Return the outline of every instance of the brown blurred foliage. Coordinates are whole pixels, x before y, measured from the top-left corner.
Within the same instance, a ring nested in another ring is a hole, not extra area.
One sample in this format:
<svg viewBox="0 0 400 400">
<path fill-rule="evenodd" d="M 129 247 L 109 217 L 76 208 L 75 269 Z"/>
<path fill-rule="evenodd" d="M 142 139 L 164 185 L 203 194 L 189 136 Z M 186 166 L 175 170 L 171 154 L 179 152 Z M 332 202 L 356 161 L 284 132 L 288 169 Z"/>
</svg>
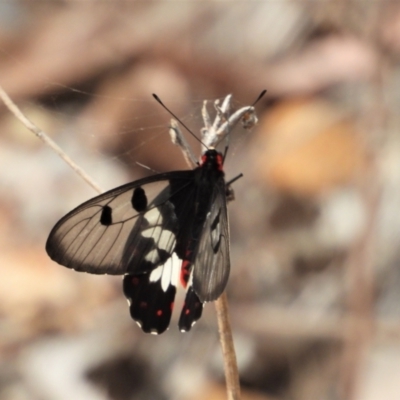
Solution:
<svg viewBox="0 0 400 400">
<path fill-rule="evenodd" d="M 136 165 L 137 160 L 158 171 L 186 168 L 179 150 L 171 145 L 167 131 L 170 118 L 150 96 L 154 92 L 197 133 L 201 125 L 200 111 L 203 99 L 214 100 L 232 92 L 237 104 L 250 104 L 265 87 L 268 96 L 256 106 L 261 121 L 249 136 L 235 129 L 226 167 L 227 178 L 243 172 L 244 178 L 234 184 L 236 200 L 231 206 L 232 270 L 228 291 L 243 388 L 243 399 L 337 399 L 350 400 L 399 399 L 400 387 L 394 371 L 400 360 L 400 296 L 399 251 L 400 159 L 398 86 L 400 38 L 400 5 L 396 2 L 340 2 L 276 1 L 242 2 L 57 0 L 0 2 L 0 84 L 36 124 L 49 134 L 104 187 L 110 188 L 149 173 Z M 94 194 L 57 158 L 12 117 L 3 105 L 0 114 L 0 262 L 2 269 L 0 284 L 0 400 L 39 399 L 224 399 L 223 382 L 213 307 L 207 304 L 202 320 L 185 337 L 177 331 L 174 321 L 169 332 L 157 338 L 146 336 L 130 320 L 118 279 L 77 274 L 49 261 L 43 248 L 48 232 L 59 217 Z"/>
</svg>

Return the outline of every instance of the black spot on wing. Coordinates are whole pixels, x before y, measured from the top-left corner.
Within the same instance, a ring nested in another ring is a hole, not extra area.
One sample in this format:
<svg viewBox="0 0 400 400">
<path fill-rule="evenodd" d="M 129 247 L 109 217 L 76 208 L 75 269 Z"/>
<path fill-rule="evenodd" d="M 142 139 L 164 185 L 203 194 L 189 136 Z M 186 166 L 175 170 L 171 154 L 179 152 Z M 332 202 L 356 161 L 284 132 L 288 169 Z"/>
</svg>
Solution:
<svg viewBox="0 0 400 400">
<path fill-rule="evenodd" d="M 142 187 L 138 187 L 134 189 L 131 201 L 132 205 L 133 208 L 138 212 L 142 212 L 146 210 L 148 202 L 145 192 Z"/>
<path fill-rule="evenodd" d="M 161 334 L 168 328 L 171 318 L 176 290 L 176 286 L 170 285 L 165 292 L 162 288 L 160 281 L 152 282 L 149 281 L 149 272 L 141 275 L 136 275 L 128 274 L 124 276 L 123 283 L 123 287 L 124 293 L 130 304 L 130 312 L 131 316 L 138 324 L 145 333 Z"/>
<path fill-rule="evenodd" d="M 100 217 L 100 221 L 101 225 L 108 226 L 112 224 L 112 208 L 107 205 L 102 208 L 102 209 Z"/>
<path fill-rule="evenodd" d="M 203 307 L 203 303 L 199 299 L 192 287 L 189 287 L 186 295 L 184 304 L 181 313 L 178 325 L 180 330 L 184 332 L 189 331 L 196 321 L 199 320 L 202 314 Z"/>
</svg>

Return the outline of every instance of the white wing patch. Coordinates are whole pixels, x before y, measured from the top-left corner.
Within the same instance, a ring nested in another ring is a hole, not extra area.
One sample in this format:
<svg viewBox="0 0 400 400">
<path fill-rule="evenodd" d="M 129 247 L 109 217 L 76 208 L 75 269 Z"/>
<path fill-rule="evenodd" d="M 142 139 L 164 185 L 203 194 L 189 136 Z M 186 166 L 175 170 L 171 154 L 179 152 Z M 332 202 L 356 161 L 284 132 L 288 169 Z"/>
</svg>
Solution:
<svg viewBox="0 0 400 400">
<path fill-rule="evenodd" d="M 168 250 L 174 247 L 175 243 L 175 235 L 170 231 L 166 230 L 159 226 L 155 226 L 145 230 L 141 232 L 141 235 L 146 238 L 153 238 L 157 245 L 158 249 L 164 250 Z M 147 213 L 146 218 L 147 220 Z"/>
<path fill-rule="evenodd" d="M 171 257 L 165 262 L 165 264 L 160 266 L 156 268 L 150 273 L 149 280 L 150 282 L 154 282 L 161 281 L 161 287 L 164 292 L 168 289 L 171 285 L 176 287 L 180 274 L 182 260 L 179 259 L 176 253 L 173 253 Z"/>
<path fill-rule="evenodd" d="M 156 225 L 162 220 L 162 216 L 158 209 L 155 207 L 146 212 L 146 219 L 151 226 Z"/>
<path fill-rule="evenodd" d="M 159 262 L 159 253 L 157 249 L 153 249 L 146 255 L 144 259 L 147 261 L 155 264 Z"/>
</svg>

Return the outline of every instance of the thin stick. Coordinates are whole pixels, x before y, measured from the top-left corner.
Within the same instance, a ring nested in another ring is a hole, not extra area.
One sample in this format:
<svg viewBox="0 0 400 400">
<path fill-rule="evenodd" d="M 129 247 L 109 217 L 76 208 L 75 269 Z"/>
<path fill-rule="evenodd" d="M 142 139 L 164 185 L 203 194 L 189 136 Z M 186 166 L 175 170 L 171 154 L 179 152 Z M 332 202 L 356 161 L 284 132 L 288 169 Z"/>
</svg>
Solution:
<svg viewBox="0 0 400 400">
<path fill-rule="evenodd" d="M 214 302 L 216 310 L 220 340 L 223 358 L 228 400 L 240 400 L 240 382 L 236 356 L 229 316 L 228 300 L 225 292 Z M 237 121 L 250 110 L 255 110 L 251 107 L 245 107 L 237 111 L 234 115 L 234 119 L 232 122 L 232 117 L 225 117 L 230 107 L 231 95 L 228 95 L 224 100 L 222 106 L 216 116 L 213 124 L 211 124 L 211 120 L 207 110 L 207 102 L 203 103 L 202 113 L 204 125 L 202 132 L 202 139 L 207 146 L 203 146 L 203 152 L 209 146 L 213 145 L 222 140 L 229 131 L 230 127 L 234 126 Z M 187 162 L 190 167 L 192 166 L 186 154 L 187 150 L 183 144 L 178 141 L 176 143 L 180 147 Z M 223 130 L 219 125 L 224 124 Z M 217 101 L 214 107 L 218 107 Z"/>
<path fill-rule="evenodd" d="M 172 141 L 176 146 L 180 147 L 186 162 L 191 168 L 195 168 L 197 165 L 196 159 L 188 143 L 182 133 L 179 127 L 178 122 L 173 118 L 170 123 L 170 128 L 169 133 Z"/>
<path fill-rule="evenodd" d="M 220 338 L 224 362 L 227 390 L 229 400 L 240 400 L 240 388 L 239 377 L 231 328 L 229 318 L 227 297 L 224 292 L 215 303 L 217 314 Z M 49 136 L 26 117 L 0 86 L 0 96 L 7 107 L 24 125 L 54 151 L 80 176 L 91 186 L 101 194 L 102 189 L 71 159 L 65 153 Z M 180 139 L 175 142 L 182 150 L 186 160 L 190 167 L 193 167 L 193 161 L 188 154 L 188 148 Z M 212 138 L 214 132 L 217 131 L 218 124 L 215 121 L 210 137 Z M 223 106 L 229 108 L 230 96 L 225 99 Z M 221 116 L 217 115 L 216 119 L 221 120 Z M 211 127 L 206 122 L 206 129 Z M 243 112 L 247 112 L 249 108 L 245 108 Z"/>
<path fill-rule="evenodd" d="M 238 110 L 233 114 L 229 116 L 230 103 L 232 96 L 228 94 L 220 107 L 218 100 L 214 104 L 217 114 L 212 124 L 207 108 L 207 101 L 203 103 L 202 113 L 204 125 L 201 131 L 202 132 L 203 152 L 208 148 L 216 146 L 230 131 L 240 119 L 244 122 L 244 127 L 250 128 L 256 124 L 257 120 L 253 106 L 244 107 Z M 215 301 L 221 346 L 223 357 L 228 400 L 240 400 L 240 384 L 239 375 L 231 327 L 229 317 L 227 296 L 225 292 Z M 192 167 L 187 155 L 187 150 L 183 144 L 178 140 L 174 142 L 180 147 L 189 166 Z M 256 102 L 265 94 L 264 90 Z"/>
<path fill-rule="evenodd" d="M 216 310 L 221 347 L 223 359 L 228 400 L 240 400 L 240 382 L 236 356 L 233 339 L 232 331 L 229 316 L 229 310 L 226 292 L 223 292 L 221 296 L 214 302 Z M 189 166 L 192 167 L 189 160 L 187 159 L 183 147 L 180 147 Z"/>
<path fill-rule="evenodd" d="M 98 192 L 100 193 L 104 191 L 93 181 L 89 175 L 85 173 L 83 169 L 82 169 L 69 157 L 66 154 L 45 132 L 38 127 L 27 117 L 26 117 L 13 101 L 10 98 L 0 85 L 0 97 L 3 101 L 7 108 L 15 115 L 17 119 L 21 121 L 23 125 L 31 131 L 47 145 L 65 161 L 81 178 Z"/>
<path fill-rule="evenodd" d="M 217 314 L 219 333 L 223 357 L 228 400 L 239 400 L 241 396 L 239 375 L 235 350 L 229 316 L 228 302 L 226 292 L 224 292 L 215 302 L 215 306 Z"/>
<path fill-rule="evenodd" d="M 224 100 L 221 107 L 218 101 L 214 101 L 214 106 L 217 112 L 214 122 L 211 126 L 210 119 L 207 109 L 207 101 L 204 101 L 202 110 L 202 114 L 205 127 L 201 130 L 202 134 L 202 140 L 205 145 L 203 147 L 203 151 L 207 148 L 214 148 L 226 137 L 239 121 L 242 121 L 242 124 L 245 129 L 251 129 L 257 124 L 258 120 L 255 111 L 254 106 L 250 106 L 242 107 L 231 115 L 229 115 L 230 103 L 232 95 L 228 95 Z M 264 91 L 257 100 L 258 101 L 265 93 Z"/>
</svg>

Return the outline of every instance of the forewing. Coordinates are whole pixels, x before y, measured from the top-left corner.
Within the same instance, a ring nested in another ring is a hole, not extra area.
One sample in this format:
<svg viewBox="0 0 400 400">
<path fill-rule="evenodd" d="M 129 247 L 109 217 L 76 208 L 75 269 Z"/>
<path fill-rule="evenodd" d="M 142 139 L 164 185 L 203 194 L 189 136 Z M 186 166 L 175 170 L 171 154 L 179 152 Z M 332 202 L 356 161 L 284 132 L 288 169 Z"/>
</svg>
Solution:
<svg viewBox="0 0 400 400">
<path fill-rule="evenodd" d="M 53 260 L 65 266 L 76 270 L 99 274 L 122 274 L 128 272 L 143 272 L 154 268 L 165 263 L 172 253 L 176 242 L 176 233 L 179 227 L 171 197 L 178 196 L 181 191 L 186 190 L 191 191 L 192 179 L 192 171 L 176 171 L 142 179 L 111 190 L 84 203 L 69 213 L 58 222 L 52 230 L 46 244 L 46 251 Z M 169 182 L 174 182 L 172 190 Z"/>
<path fill-rule="evenodd" d="M 222 180 L 215 186 L 209 211 L 206 218 L 197 250 L 193 258 L 193 288 L 201 302 L 204 302 L 216 300 L 222 293 L 225 288 L 229 276 L 230 266 L 229 243 L 229 229 L 226 200 L 225 182 Z"/>
</svg>

